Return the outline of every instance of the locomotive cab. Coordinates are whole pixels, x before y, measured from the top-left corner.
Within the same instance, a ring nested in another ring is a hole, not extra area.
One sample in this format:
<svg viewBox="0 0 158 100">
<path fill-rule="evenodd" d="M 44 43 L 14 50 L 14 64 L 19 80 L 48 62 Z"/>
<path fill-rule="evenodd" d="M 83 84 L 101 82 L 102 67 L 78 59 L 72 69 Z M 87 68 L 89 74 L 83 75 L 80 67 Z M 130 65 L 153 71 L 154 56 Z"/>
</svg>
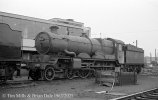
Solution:
<svg viewBox="0 0 158 100">
<path fill-rule="evenodd" d="M 124 64 L 124 57 L 123 44 L 119 44 L 121 43 L 117 44 L 117 54 L 118 52 L 117 57 L 120 64 Z"/>
<path fill-rule="evenodd" d="M 113 42 L 115 45 L 115 56 L 119 63 L 120 64 L 124 64 L 124 48 L 123 50 L 124 46 L 124 42 L 123 41 L 110 38 L 107 39 L 112 41 L 113 41 Z"/>
</svg>

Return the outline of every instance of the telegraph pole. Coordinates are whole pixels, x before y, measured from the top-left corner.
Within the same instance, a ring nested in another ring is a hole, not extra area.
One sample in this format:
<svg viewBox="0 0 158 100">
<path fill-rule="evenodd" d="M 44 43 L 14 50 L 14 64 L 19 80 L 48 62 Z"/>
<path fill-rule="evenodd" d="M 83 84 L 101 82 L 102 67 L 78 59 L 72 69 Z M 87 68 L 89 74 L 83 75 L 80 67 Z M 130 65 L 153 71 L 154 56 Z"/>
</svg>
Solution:
<svg viewBox="0 0 158 100">
<path fill-rule="evenodd" d="M 102 33 L 100 33 L 100 39 L 102 37 Z"/>
<path fill-rule="evenodd" d="M 156 53 L 157 53 L 155 48 L 155 62 L 157 62 L 157 57 Z"/>
<path fill-rule="evenodd" d="M 152 55 L 150 51 L 150 64 L 152 61 Z"/>
</svg>

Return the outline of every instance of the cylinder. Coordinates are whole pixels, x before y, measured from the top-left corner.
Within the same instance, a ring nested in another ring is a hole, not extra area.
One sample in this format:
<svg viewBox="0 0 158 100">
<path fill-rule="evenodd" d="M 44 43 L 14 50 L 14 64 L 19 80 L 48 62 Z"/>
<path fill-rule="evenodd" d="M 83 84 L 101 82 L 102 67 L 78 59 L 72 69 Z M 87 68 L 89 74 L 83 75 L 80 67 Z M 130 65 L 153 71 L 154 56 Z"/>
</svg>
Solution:
<svg viewBox="0 0 158 100">
<path fill-rule="evenodd" d="M 36 50 L 41 54 L 46 54 L 60 52 L 64 52 L 66 50 L 71 52 L 75 52 L 77 54 L 82 53 L 86 53 L 90 55 L 94 54 L 99 51 L 104 53 L 107 54 L 111 54 L 113 52 L 113 48 L 112 41 L 106 40 L 102 40 L 103 43 L 102 43 L 96 39 L 92 39 L 88 38 L 75 36 L 65 35 L 60 35 L 47 32 L 41 32 L 36 36 L 35 43 Z"/>
</svg>

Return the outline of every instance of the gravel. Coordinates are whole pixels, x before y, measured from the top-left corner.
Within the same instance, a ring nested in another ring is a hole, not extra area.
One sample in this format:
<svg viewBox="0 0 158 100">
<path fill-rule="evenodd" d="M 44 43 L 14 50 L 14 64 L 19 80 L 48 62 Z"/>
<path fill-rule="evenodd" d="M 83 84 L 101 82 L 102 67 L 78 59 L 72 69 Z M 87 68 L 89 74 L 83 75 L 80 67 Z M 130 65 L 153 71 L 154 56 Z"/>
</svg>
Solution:
<svg viewBox="0 0 158 100">
<path fill-rule="evenodd" d="M 154 70 L 157 69 L 157 68 L 151 70 L 155 71 L 154 72 L 154 76 L 153 74 L 143 74 L 149 71 L 145 71 L 138 75 L 138 80 L 136 85 L 132 85 L 116 86 L 110 91 L 111 87 L 101 86 L 100 85 L 95 83 L 95 78 L 82 79 L 76 78 L 72 80 L 64 79 L 57 79 L 50 82 L 44 81 L 38 81 L 34 83 L 36 85 L 30 85 L 23 87 L 16 87 L 8 88 L 6 85 L 5 87 L 1 86 L 0 89 L 0 100 L 107 100 L 125 95 L 143 91 L 148 89 L 152 89 L 153 88 L 158 87 L 158 75 L 157 77 L 158 70 Z"/>
</svg>

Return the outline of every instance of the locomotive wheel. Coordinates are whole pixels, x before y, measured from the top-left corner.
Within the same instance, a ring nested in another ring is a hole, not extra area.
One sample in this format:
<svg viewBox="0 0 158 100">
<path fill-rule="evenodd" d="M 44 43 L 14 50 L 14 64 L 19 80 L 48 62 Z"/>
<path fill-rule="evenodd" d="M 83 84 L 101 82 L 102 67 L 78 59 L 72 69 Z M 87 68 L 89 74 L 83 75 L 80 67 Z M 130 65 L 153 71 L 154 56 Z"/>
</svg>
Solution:
<svg viewBox="0 0 158 100">
<path fill-rule="evenodd" d="M 55 73 L 54 68 L 52 67 L 46 67 L 45 71 L 44 72 L 44 76 L 45 80 L 50 81 L 54 79 Z"/>
<path fill-rule="evenodd" d="M 90 70 L 84 69 L 80 69 L 78 72 L 78 76 L 81 78 L 87 78 L 90 74 Z"/>
<path fill-rule="evenodd" d="M 74 77 L 74 73 L 72 69 L 67 69 L 66 72 L 66 77 L 69 79 L 73 79 Z"/>
<path fill-rule="evenodd" d="M 29 76 L 35 81 L 39 80 L 40 76 L 40 70 L 30 70 L 29 72 Z"/>
</svg>

